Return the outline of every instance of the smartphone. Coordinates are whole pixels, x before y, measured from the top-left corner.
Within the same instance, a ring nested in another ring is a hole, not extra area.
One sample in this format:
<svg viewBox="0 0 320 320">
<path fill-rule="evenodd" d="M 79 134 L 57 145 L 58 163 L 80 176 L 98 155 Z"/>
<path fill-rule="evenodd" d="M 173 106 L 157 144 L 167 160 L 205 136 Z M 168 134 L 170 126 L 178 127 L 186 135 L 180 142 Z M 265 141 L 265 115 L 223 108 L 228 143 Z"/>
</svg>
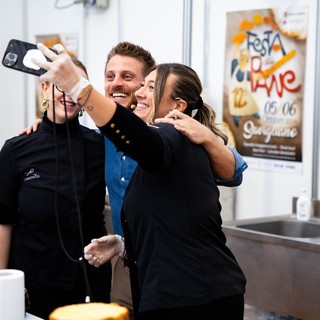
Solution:
<svg viewBox="0 0 320 320">
<path fill-rule="evenodd" d="M 2 60 L 2 64 L 6 67 L 26 73 L 35 75 L 39 76 L 46 72 L 46 70 L 39 67 L 32 62 L 31 57 L 38 57 L 41 59 L 45 59 L 50 60 L 43 55 L 41 51 L 37 48 L 36 44 L 34 44 L 15 39 L 11 39 L 8 44 L 6 49 Z M 50 49 L 54 51 L 56 50 Z"/>
</svg>

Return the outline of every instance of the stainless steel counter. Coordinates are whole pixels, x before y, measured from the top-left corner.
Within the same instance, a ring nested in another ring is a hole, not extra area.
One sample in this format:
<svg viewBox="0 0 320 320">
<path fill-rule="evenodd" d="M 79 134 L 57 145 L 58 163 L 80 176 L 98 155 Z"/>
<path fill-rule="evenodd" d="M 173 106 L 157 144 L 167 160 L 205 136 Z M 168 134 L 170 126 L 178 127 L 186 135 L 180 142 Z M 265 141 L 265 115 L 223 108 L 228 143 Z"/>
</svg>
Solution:
<svg viewBox="0 0 320 320">
<path fill-rule="evenodd" d="M 320 290 L 320 230 L 318 238 L 316 234 L 311 237 L 290 237 L 242 228 L 241 226 L 285 219 L 295 219 L 294 215 L 283 215 L 274 217 L 250 219 L 226 222 L 222 227 L 226 235 L 228 245 L 235 255 L 247 278 L 247 287 L 245 297 L 246 303 L 255 306 L 259 308 L 293 316 L 300 319 L 315 320 L 320 320 Z M 320 229 L 320 220 L 314 219 L 311 223 L 319 223 L 319 231 Z"/>
</svg>

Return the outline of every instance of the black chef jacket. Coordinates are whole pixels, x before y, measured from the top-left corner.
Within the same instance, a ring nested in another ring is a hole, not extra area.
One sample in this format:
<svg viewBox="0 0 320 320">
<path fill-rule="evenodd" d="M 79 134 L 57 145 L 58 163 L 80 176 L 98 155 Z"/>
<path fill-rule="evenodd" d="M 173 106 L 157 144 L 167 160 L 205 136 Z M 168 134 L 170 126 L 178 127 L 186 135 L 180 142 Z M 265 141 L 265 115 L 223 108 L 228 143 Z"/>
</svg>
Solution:
<svg viewBox="0 0 320 320">
<path fill-rule="evenodd" d="M 143 121 L 121 106 L 118 106 L 112 120 L 100 129 L 118 148 L 137 161 L 139 165 L 128 186 L 122 209 L 122 220 L 129 264 L 135 313 L 171 308 L 178 308 L 211 303 L 217 300 L 243 294 L 245 290 L 246 279 L 232 252 L 226 245 L 226 238 L 222 230 L 221 207 L 219 200 L 219 190 L 216 186 L 208 157 L 203 147 L 192 143 L 170 124 L 162 123 L 155 126 L 147 126 Z"/>
<path fill-rule="evenodd" d="M 38 131 L 29 136 L 25 135 L 12 138 L 6 141 L 0 153 L 0 224 L 14 224 L 12 236 L 9 264 L 9 268 L 19 269 L 25 272 L 25 277 L 43 285 L 60 287 L 66 289 L 72 289 L 76 278 L 80 271 L 80 263 L 70 261 L 62 249 L 59 237 L 72 259 L 79 259 L 83 254 L 83 246 L 89 243 L 92 238 L 97 238 L 106 234 L 103 213 L 105 198 L 104 163 L 104 139 L 96 132 L 80 125 L 77 118 L 68 123 L 70 138 L 71 153 L 67 137 L 66 124 L 55 124 L 56 138 L 55 142 L 53 125 L 45 116 Z M 93 292 L 99 288 L 109 293 L 111 271 L 109 263 L 99 268 L 88 265 L 89 282 Z M 81 242 L 80 229 L 83 233 L 83 243 Z M 58 221 L 54 210 L 57 206 Z M 78 215 L 78 205 L 81 219 Z M 74 169 L 75 181 L 72 174 Z M 58 227 L 62 235 L 59 236 Z"/>
</svg>

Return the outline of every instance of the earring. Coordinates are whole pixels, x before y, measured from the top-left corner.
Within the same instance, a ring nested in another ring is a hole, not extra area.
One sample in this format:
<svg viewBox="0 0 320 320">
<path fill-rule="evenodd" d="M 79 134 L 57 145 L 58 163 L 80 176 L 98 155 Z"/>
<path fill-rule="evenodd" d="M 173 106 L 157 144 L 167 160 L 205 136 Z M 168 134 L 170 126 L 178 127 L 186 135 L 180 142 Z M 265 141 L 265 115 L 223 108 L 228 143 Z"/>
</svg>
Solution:
<svg viewBox="0 0 320 320">
<path fill-rule="evenodd" d="M 46 110 L 49 106 L 49 99 L 48 98 L 44 98 L 41 104 L 42 109 Z"/>
<path fill-rule="evenodd" d="M 82 117 L 84 113 L 84 109 L 82 108 L 79 112 L 79 117 Z"/>
</svg>

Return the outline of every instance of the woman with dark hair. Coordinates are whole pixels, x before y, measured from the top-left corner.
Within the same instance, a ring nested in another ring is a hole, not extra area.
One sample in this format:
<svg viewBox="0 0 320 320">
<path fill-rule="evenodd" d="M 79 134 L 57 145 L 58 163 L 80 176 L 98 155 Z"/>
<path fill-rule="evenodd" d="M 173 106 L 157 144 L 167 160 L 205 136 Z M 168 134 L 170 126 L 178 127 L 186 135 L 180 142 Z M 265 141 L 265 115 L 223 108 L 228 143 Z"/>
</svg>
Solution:
<svg viewBox="0 0 320 320">
<path fill-rule="evenodd" d="M 233 254 L 226 245 L 226 239 L 221 227 L 222 221 L 220 214 L 219 190 L 214 181 L 210 162 L 204 148 L 191 142 L 170 124 L 166 123 L 149 126 L 130 112 L 98 92 L 75 69 L 62 46 L 56 46 L 59 56 L 39 43 L 38 48 L 53 62 L 34 61 L 40 66 L 48 70 L 40 79 L 51 81 L 71 94 L 74 101 L 82 105 L 99 128 L 116 146 L 138 162 L 138 166 L 128 186 L 122 209 L 122 220 L 124 232 L 126 255 L 130 269 L 134 308 L 138 319 L 198 319 L 210 314 L 212 318 L 242 320 L 244 309 L 245 278 Z M 202 88 L 198 75 L 190 68 L 181 64 L 161 64 L 148 75 L 136 94 L 138 104 L 155 105 L 155 118 L 164 116 L 172 110 L 176 109 L 183 112 L 199 112 L 199 121 L 205 124 L 223 139 L 224 135 L 214 126 L 215 115 L 202 101 L 200 96 Z M 87 258 L 95 260 L 94 253 L 89 250 Z"/>
</svg>

